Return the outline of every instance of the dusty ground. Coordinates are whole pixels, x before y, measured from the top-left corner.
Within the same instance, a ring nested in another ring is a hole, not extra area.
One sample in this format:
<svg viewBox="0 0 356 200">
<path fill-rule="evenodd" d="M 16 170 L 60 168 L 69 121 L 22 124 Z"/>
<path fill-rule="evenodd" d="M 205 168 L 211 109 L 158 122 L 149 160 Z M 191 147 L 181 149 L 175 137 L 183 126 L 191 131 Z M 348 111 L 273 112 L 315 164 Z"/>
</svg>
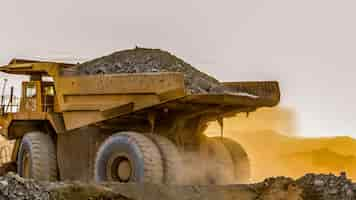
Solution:
<svg viewBox="0 0 356 200">
<path fill-rule="evenodd" d="M 12 172 L 0 178 L 0 199 L 45 199 L 59 199 L 63 200 L 80 199 L 108 199 L 131 200 L 214 200 L 218 199 L 225 200 L 304 200 L 351 200 L 356 199 L 356 185 L 351 183 L 344 174 L 338 176 L 309 174 L 297 180 L 284 177 L 270 178 L 259 183 L 247 185 L 238 185 L 216 186 L 211 185 L 203 186 L 185 186 L 163 185 L 139 184 L 120 184 L 116 183 L 94 184 L 74 182 L 58 183 L 46 183 L 23 179 Z"/>
</svg>

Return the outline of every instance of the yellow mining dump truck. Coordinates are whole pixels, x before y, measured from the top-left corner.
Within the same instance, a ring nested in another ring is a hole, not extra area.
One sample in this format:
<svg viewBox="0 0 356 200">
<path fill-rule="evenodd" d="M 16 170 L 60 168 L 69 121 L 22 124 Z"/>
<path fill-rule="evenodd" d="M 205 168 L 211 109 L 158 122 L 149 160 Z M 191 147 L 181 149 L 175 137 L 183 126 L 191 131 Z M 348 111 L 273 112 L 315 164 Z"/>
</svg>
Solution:
<svg viewBox="0 0 356 200">
<path fill-rule="evenodd" d="M 22 83 L 22 96 L 17 110 L 7 109 L 6 104 L 2 105 L 0 120 L 1 134 L 9 140 L 16 140 L 11 160 L 17 165 L 17 172 L 24 177 L 50 181 L 61 180 L 144 182 L 183 184 L 194 177 L 199 177 L 193 181 L 201 183 L 226 183 L 247 181 L 249 176 L 249 162 L 247 154 L 238 143 L 224 137 L 208 138 L 203 134 L 208 122 L 217 121 L 223 128 L 223 118 L 242 112 L 249 113 L 261 107 L 272 107 L 279 103 L 280 96 L 278 82 L 236 82 L 222 83 L 230 92 L 215 94 L 187 94 L 184 84 L 183 74 L 170 72 L 76 76 L 62 76 L 60 71 L 74 66 L 71 64 L 14 59 L 7 65 L 0 68 L 1 72 L 12 74 L 28 75 L 30 80 Z"/>
</svg>

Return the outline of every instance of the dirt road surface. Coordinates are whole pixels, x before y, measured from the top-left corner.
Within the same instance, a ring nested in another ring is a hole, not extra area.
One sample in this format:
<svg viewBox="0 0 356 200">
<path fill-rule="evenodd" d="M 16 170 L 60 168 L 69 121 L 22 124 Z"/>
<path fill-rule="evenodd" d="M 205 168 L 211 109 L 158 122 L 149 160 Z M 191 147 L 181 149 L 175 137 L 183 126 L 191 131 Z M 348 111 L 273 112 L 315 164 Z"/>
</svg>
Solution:
<svg viewBox="0 0 356 200">
<path fill-rule="evenodd" d="M 70 200 L 87 199 L 96 200 L 103 199 L 107 200 L 111 199 L 126 200 L 224 200 L 352 200 L 356 199 L 356 185 L 346 178 L 346 174 L 339 175 L 341 176 L 308 174 L 299 179 L 295 180 L 285 177 L 270 178 L 255 184 L 218 186 L 214 185 L 196 186 L 161 185 L 143 184 L 134 184 L 104 183 L 100 184 L 73 182 L 62 182 L 50 183 L 33 181 L 24 179 L 11 172 L 0 178 L 0 199 L 17 199 Z"/>
</svg>

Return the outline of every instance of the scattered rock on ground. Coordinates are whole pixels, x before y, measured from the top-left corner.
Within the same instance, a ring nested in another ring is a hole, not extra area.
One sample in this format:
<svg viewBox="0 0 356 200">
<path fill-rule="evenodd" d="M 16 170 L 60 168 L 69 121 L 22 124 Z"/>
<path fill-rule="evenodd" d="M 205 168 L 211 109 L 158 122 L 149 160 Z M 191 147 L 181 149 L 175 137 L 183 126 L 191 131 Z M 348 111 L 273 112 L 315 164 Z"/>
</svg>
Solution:
<svg viewBox="0 0 356 200">
<path fill-rule="evenodd" d="M 124 200 L 211 200 L 215 199 L 230 200 L 236 199 L 243 200 L 356 200 L 356 185 L 349 180 L 343 172 L 340 176 L 320 174 L 308 174 L 297 180 L 285 177 L 270 178 L 260 183 L 245 185 L 238 185 L 216 186 L 212 185 L 200 186 L 153 185 L 151 184 L 137 184 L 131 183 L 127 184 L 113 183 L 95 184 L 91 183 L 69 182 L 63 182 L 47 183 L 24 179 L 11 172 L 0 178 L 0 200 L 5 199 L 13 200 L 17 199 L 52 200 L 96 199 L 107 200 L 111 199 Z"/>
<path fill-rule="evenodd" d="M 15 174 L 11 172 L 6 175 L 1 177 L 0 178 L 0 199 L 21 200 L 21 199 L 25 200 L 29 199 L 38 200 L 49 200 L 50 198 L 49 192 L 46 190 L 44 186 L 35 181 L 31 180 L 26 180 Z"/>
<path fill-rule="evenodd" d="M 302 177 L 296 181 L 299 186 L 303 189 L 303 195 L 305 200 L 356 200 L 356 184 L 354 184 L 347 178 L 345 173 L 341 173 L 339 177 L 332 174 L 324 175 L 326 174 L 308 174 Z"/>
<path fill-rule="evenodd" d="M 274 178 L 270 178 L 266 179 L 261 183 L 256 184 L 255 186 L 256 190 L 259 195 L 258 200 L 303 200 L 301 196 L 302 194 L 302 189 L 297 185 L 293 179 L 285 177 L 278 177 Z"/>
</svg>

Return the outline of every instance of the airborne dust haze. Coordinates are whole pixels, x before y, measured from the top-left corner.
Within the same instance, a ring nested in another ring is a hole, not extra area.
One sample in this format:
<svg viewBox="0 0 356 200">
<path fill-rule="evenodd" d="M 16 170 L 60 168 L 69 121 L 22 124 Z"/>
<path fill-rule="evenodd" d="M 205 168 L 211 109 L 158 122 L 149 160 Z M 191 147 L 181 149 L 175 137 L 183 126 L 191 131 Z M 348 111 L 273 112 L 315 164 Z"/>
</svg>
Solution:
<svg viewBox="0 0 356 200">
<path fill-rule="evenodd" d="M 273 176 L 288 176 L 296 178 L 302 176 L 307 173 L 333 173 L 338 174 L 345 171 L 351 179 L 356 180 L 356 173 L 354 169 L 356 166 L 356 140 L 349 137 L 315 138 L 308 138 L 298 137 L 296 127 L 297 127 L 294 112 L 285 108 L 274 108 L 272 109 L 263 109 L 251 114 L 247 119 L 245 114 L 240 114 L 233 118 L 225 119 L 224 132 L 225 136 L 236 140 L 245 148 L 250 158 L 252 170 L 252 182 L 264 180 L 262 179 Z M 220 134 L 220 127 L 213 122 L 205 133 L 210 136 L 215 136 Z"/>
</svg>

